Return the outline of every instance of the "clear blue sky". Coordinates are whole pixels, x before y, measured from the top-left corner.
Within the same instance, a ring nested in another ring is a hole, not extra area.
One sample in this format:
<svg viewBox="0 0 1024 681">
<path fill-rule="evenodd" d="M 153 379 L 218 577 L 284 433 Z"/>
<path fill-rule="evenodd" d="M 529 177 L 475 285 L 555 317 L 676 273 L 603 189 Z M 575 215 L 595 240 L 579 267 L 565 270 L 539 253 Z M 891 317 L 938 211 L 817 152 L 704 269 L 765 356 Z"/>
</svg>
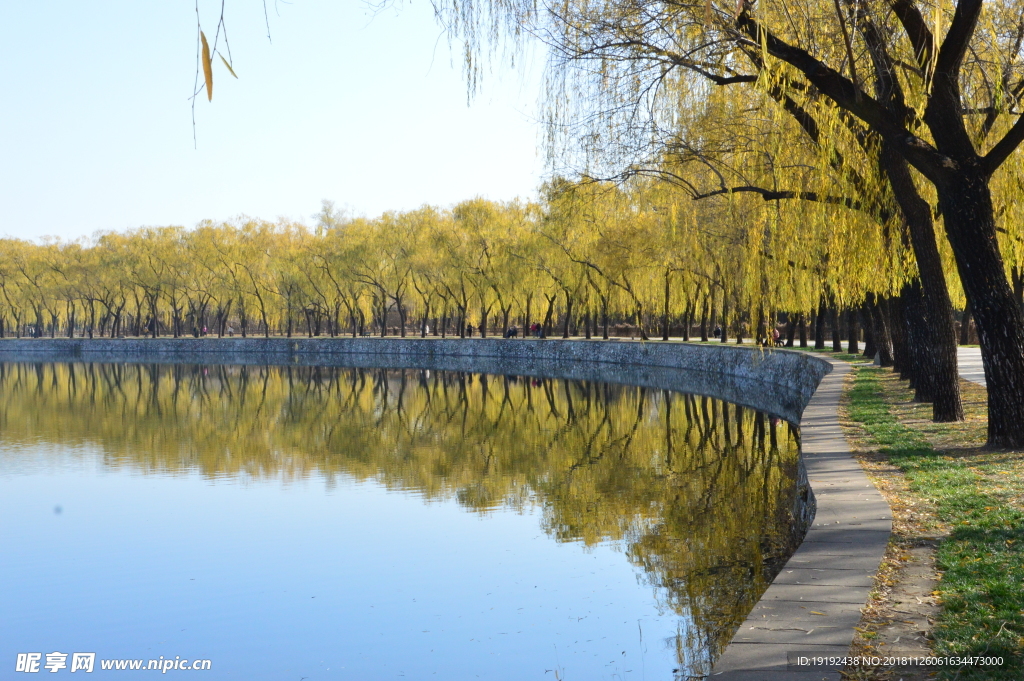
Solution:
<svg viewBox="0 0 1024 681">
<path fill-rule="evenodd" d="M 374 15 L 361 0 L 267 0 L 272 41 L 268 43 L 261 2 L 228 0 L 226 17 L 238 81 L 216 62 L 213 103 L 202 94 L 196 105 L 196 148 L 189 98 L 195 77 L 196 19 L 192 3 L 113 0 L 101 4 L 59 0 L 8 4 L 0 30 L 0 54 L 5 92 L 0 112 L 0 235 L 34 239 L 48 235 L 69 238 L 144 225 L 192 225 L 203 219 L 227 219 L 237 215 L 308 220 L 326 198 L 365 216 L 429 203 L 445 205 L 478 195 L 493 199 L 532 196 L 542 177 L 541 130 L 536 123 L 540 58 L 529 60 L 525 71 L 497 65 L 484 80 L 482 91 L 468 105 L 459 44 L 450 48 L 425 0 L 416 0 Z M 204 27 L 211 39 L 220 2 L 199 0 Z"/>
</svg>

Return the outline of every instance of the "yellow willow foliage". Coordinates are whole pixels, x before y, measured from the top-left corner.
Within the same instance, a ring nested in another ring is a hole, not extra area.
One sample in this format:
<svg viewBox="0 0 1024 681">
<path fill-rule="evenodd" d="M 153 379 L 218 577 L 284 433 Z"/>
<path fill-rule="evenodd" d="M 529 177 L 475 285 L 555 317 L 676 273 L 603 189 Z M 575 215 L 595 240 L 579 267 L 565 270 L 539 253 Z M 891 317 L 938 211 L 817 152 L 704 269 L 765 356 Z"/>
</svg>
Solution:
<svg viewBox="0 0 1024 681">
<path fill-rule="evenodd" d="M 1018 153 L 1013 156 L 998 170 L 993 179 L 992 185 L 997 227 L 1000 239 L 1000 248 L 1009 268 L 1015 268 L 1019 271 L 1024 271 L 1024 203 L 1021 199 L 1024 194 L 1024 156 Z"/>
<path fill-rule="evenodd" d="M 559 0 L 555 2 L 442 2 L 434 3 L 455 33 L 467 39 L 478 68 L 486 46 L 506 42 L 514 50 L 525 34 L 542 36 L 553 53 L 546 82 L 549 152 L 564 167 L 580 168 L 595 177 L 658 176 L 693 198 L 741 188 L 804 196 L 802 200 L 825 201 L 827 207 L 728 210 L 731 217 L 748 221 L 750 231 L 738 243 L 743 304 L 802 308 L 815 298 L 813 287 L 843 302 L 853 302 L 868 289 L 890 294 L 918 275 L 888 178 L 879 171 L 879 138 L 864 122 L 833 104 L 799 70 L 770 55 L 765 36 L 747 31 L 736 22 L 743 13 L 782 41 L 799 48 L 851 79 L 865 97 L 878 98 L 887 78 L 896 84 L 909 111 L 895 114 L 926 144 L 934 141 L 922 118 L 933 91 L 935 58 L 959 7 L 956 3 L 909 3 L 905 10 L 918 11 L 933 45 L 915 48 L 887 2 L 837 3 L 832 0 L 787 0 L 771 3 L 710 3 L 703 0 L 655 4 L 612 0 Z M 979 154 L 987 153 L 1021 114 L 1024 87 L 1020 24 L 1024 3 L 1015 0 L 985 4 L 966 50 L 959 84 L 964 120 Z M 1019 151 L 1000 171 L 992 186 L 1008 268 L 1021 269 L 1020 201 L 1022 172 Z M 953 301 L 964 301 L 947 243 L 938 238 Z M 813 268 L 823 283 L 809 287 L 798 277 L 779 276 L 781 259 L 796 269 Z M 917 190 L 934 207 L 935 188 L 914 173 Z M 875 70 L 881 49 L 891 65 Z"/>
<path fill-rule="evenodd" d="M 294 480 L 310 478 L 371 480 L 389 488 L 417 493 L 427 500 L 454 499 L 468 511 L 482 513 L 501 507 L 540 507 L 545 530 L 559 541 L 589 544 L 609 540 L 621 542 L 626 556 L 658 590 L 665 606 L 695 622 L 694 640 L 677 642 L 690 651 L 723 646 L 791 550 L 795 517 L 802 514 L 797 436 L 788 424 L 709 398 L 607 384 L 442 372 L 250 366 L 71 364 L 0 364 L 0 437 L 8 463 L 16 463 L 20 448 L 59 445 L 68 456 L 101 456 L 104 466 L 173 475 Z"/>
<path fill-rule="evenodd" d="M 841 193 L 843 187 L 813 168 L 814 158 L 786 119 L 763 118 L 762 137 L 776 149 L 769 155 L 731 143 L 729 121 L 717 125 L 711 109 L 679 118 L 685 126 L 703 126 L 707 148 L 663 157 L 658 166 L 621 183 L 556 179 L 544 187 L 540 203 L 469 200 L 449 209 L 430 207 L 357 219 L 334 216 L 314 229 L 298 223 L 265 221 L 244 217 L 228 222 L 205 221 L 194 228 L 148 227 L 69 242 L 0 241 L 0 328 L 4 335 L 131 335 L 252 334 L 322 335 L 435 332 L 440 323 L 448 334 L 460 323 L 479 327 L 486 318 L 489 333 L 501 333 L 507 326 L 544 321 L 575 331 L 589 318 L 592 330 L 603 319 L 654 330 L 682 319 L 725 313 L 729 324 L 770 312 L 812 312 L 822 295 L 854 305 L 867 290 L 889 295 L 916 272 L 898 220 L 881 222 L 862 211 L 819 200 L 765 200 L 761 193 L 733 189 L 741 182 L 787 192 Z M 724 99 L 735 119 L 760 117 L 762 109 L 746 107 L 743 99 Z M 948 246 L 941 243 L 951 283 L 957 280 Z M 803 179 L 796 183 L 788 166 L 803 165 Z M 1004 220 L 1007 242 L 1017 231 Z M 1016 205 L 1001 199 L 1006 213 Z M 712 161 L 709 148 L 721 147 Z M 998 182 L 1016 177 L 1008 172 Z"/>
</svg>

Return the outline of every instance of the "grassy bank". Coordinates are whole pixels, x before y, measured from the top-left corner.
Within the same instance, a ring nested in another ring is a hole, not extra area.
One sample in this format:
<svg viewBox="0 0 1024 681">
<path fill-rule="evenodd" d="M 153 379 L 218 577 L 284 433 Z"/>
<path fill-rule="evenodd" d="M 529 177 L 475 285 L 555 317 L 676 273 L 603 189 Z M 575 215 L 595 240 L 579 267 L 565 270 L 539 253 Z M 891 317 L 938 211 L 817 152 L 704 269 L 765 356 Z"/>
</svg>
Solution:
<svg viewBox="0 0 1024 681">
<path fill-rule="evenodd" d="M 1005 662 L 1002 668 L 945 668 L 938 676 L 951 679 L 1024 679 L 1024 458 L 1021 453 L 990 450 L 983 447 L 985 436 L 985 395 L 983 387 L 963 383 L 967 421 L 956 424 L 936 424 L 929 421 L 930 406 L 913 403 L 911 392 L 888 370 L 867 366 L 858 366 L 847 398 L 847 418 L 862 431 L 861 444 L 868 443 L 902 478 L 899 485 L 910 498 L 905 505 L 913 508 L 918 523 L 938 535 L 934 558 L 939 577 L 934 594 L 940 604 L 930 636 L 933 655 L 1002 656 Z"/>
</svg>

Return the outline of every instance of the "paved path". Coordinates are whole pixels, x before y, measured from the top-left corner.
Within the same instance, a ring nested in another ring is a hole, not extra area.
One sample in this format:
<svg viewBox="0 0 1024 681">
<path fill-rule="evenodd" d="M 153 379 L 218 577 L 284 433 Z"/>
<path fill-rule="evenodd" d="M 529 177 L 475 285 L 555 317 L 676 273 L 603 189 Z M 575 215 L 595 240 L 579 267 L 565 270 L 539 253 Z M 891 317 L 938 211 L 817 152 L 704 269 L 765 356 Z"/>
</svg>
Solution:
<svg viewBox="0 0 1024 681">
<path fill-rule="evenodd" d="M 961 347 L 958 347 L 958 365 L 960 376 L 969 381 L 985 386 L 986 384 L 983 367 L 980 348 L 976 347 Z"/>
<path fill-rule="evenodd" d="M 836 416 L 844 381 L 851 368 L 845 362 L 833 362 L 833 371 L 823 379 L 803 413 L 801 423 L 802 451 L 809 480 L 817 502 L 816 516 L 806 538 L 748 616 L 717 663 L 708 681 L 839 681 L 838 669 L 796 667 L 789 664 L 796 655 L 846 656 L 891 532 L 891 514 L 888 504 L 865 475 L 859 463 L 852 456 Z"/>
</svg>

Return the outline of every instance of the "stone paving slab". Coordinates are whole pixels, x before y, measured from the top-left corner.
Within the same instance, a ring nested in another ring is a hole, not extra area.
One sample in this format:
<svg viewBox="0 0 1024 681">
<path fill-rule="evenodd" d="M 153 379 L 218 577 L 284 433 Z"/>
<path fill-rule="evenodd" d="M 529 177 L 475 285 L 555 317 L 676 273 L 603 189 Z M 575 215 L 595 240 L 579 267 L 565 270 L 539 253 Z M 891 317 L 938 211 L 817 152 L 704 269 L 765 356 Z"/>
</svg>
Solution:
<svg viewBox="0 0 1024 681">
<path fill-rule="evenodd" d="M 801 626 L 764 625 L 751 627 L 739 630 L 733 638 L 733 643 L 764 642 L 782 644 L 790 644 L 792 649 L 800 649 L 804 646 L 835 645 L 843 645 L 846 638 L 845 627 L 816 627 L 812 621 Z"/>
<path fill-rule="evenodd" d="M 849 365 L 832 361 L 833 371 L 824 378 L 804 411 L 801 422 L 801 441 L 804 463 L 817 506 L 816 516 L 803 542 L 739 628 L 708 678 L 718 681 L 839 680 L 838 670 L 801 668 L 790 665 L 793 654 L 847 655 L 858 622 L 891 533 L 891 510 L 853 458 L 837 420 L 838 404 Z"/>
<path fill-rule="evenodd" d="M 822 585 L 872 587 L 875 572 L 865 569 L 823 568 L 796 567 L 792 565 L 788 565 L 775 579 L 772 584 L 811 584 Z"/>
<path fill-rule="evenodd" d="M 865 543 L 880 544 L 884 546 L 887 542 L 890 534 L 889 530 L 881 530 L 863 529 L 853 526 L 833 524 L 829 525 L 812 525 L 803 543 L 816 544 L 830 544 L 851 543 L 858 544 Z"/>
<path fill-rule="evenodd" d="M 802 603 L 833 603 L 831 602 L 858 604 L 863 605 L 866 599 L 865 589 L 869 589 L 870 585 L 854 585 L 802 584 L 791 584 L 774 582 L 762 597 L 762 600 L 775 601 L 798 601 Z"/>
<path fill-rule="evenodd" d="M 878 562 L 871 557 L 849 555 L 849 551 L 845 554 L 815 553 L 811 554 L 805 553 L 791 558 L 784 569 L 804 568 L 833 569 L 848 569 L 863 570 L 873 575 L 877 572 Z"/>
<path fill-rule="evenodd" d="M 839 603 L 823 603 L 784 601 L 768 601 L 759 603 L 748 617 L 743 626 L 752 626 L 768 621 L 779 627 L 780 622 L 792 622 L 798 624 L 811 623 L 815 626 L 830 626 L 838 622 L 856 624 L 860 617 L 861 604 Z"/>
</svg>

